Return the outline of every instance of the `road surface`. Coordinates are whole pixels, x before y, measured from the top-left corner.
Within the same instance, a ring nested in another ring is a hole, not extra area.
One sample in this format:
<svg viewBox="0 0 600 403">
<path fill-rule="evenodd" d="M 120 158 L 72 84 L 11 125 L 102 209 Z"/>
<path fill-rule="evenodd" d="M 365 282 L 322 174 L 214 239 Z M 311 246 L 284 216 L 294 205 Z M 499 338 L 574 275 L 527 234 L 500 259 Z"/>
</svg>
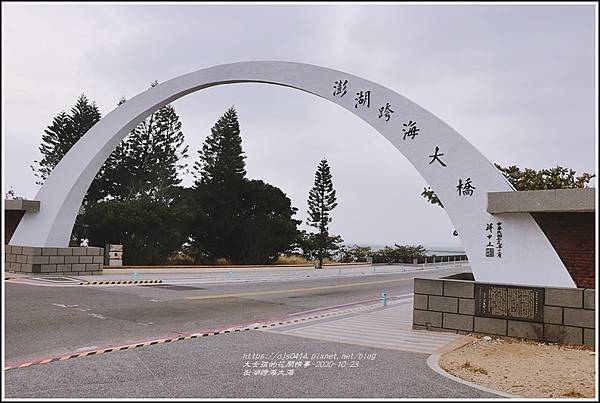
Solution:
<svg viewBox="0 0 600 403">
<path fill-rule="evenodd" d="M 149 278 L 166 278 L 160 285 L 71 286 L 12 283 L 6 282 L 5 367 L 36 361 L 26 368 L 8 369 L 6 373 L 6 397 L 463 397 L 489 397 L 493 395 L 453 382 L 433 372 L 426 364 L 427 350 L 402 348 L 430 340 L 444 345 L 448 340 L 423 336 L 410 339 L 410 305 L 414 277 L 438 277 L 465 271 L 465 267 L 445 268 L 417 271 L 389 270 L 385 273 L 375 273 L 369 268 L 342 273 L 334 269 L 307 278 L 300 272 L 256 271 L 255 275 L 222 273 L 214 276 L 139 274 Z M 320 314 L 334 315 L 290 326 L 215 335 L 39 364 L 40 360 L 151 340 L 168 340 L 240 324 L 281 322 Z M 246 354 L 276 355 L 295 352 L 308 355 L 319 354 L 337 359 L 312 360 L 308 367 L 293 368 L 293 374 L 286 374 L 290 367 L 260 368 L 265 359 L 251 360 Z M 372 310 L 383 291 L 391 298 L 389 307 Z M 341 359 L 342 355 L 371 354 L 375 359 Z M 366 335 L 378 322 L 388 323 L 376 335 Z M 314 366 L 320 360 L 323 367 Z M 350 311 L 339 315 L 340 310 Z"/>
</svg>

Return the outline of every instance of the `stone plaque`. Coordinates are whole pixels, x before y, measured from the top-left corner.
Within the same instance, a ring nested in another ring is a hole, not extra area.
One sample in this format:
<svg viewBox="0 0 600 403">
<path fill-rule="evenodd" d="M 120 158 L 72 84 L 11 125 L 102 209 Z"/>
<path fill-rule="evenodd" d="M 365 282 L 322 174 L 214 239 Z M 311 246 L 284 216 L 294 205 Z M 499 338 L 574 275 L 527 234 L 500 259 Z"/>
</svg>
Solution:
<svg viewBox="0 0 600 403">
<path fill-rule="evenodd" d="M 475 315 L 478 316 L 539 322 L 543 322 L 544 288 L 539 288 L 516 286 L 499 286 L 487 284 L 479 284 L 475 283 Z"/>
</svg>

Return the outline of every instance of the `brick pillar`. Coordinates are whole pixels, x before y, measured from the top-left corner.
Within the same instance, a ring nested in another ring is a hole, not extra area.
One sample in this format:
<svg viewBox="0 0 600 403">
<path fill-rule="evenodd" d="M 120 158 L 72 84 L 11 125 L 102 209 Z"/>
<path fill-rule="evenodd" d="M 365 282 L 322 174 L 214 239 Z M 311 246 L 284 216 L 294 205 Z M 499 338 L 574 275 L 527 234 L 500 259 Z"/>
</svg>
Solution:
<svg viewBox="0 0 600 403">
<path fill-rule="evenodd" d="M 104 249 L 99 247 L 70 247 L 64 248 L 42 247 L 27 247 L 21 246 L 5 245 L 5 266 L 7 271 L 22 272 L 35 274 L 58 275 L 79 275 L 102 274 Z"/>
<path fill-rule="evenodd" d="M 533 213 L 532 215 L 545 234 L 556 251 L 576 284 L 580 288 L 595 288 L 595 213 Z"/>
</svg>

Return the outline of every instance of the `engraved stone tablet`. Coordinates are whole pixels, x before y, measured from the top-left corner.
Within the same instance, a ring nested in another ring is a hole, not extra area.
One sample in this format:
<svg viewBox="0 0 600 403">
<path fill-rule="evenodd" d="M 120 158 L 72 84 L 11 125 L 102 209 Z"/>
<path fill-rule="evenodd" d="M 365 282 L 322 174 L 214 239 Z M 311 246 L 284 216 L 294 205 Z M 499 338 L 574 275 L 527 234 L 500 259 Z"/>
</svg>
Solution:
<svg viewBox="0 0 600 403">
<path fill-rule="evenodd" d="M 475 312 L 476 316 L 543 322 L 544 288 L 538 288 L 515 286 L 498 286 L 486 284 L 475 284 Z"/>
</svg>

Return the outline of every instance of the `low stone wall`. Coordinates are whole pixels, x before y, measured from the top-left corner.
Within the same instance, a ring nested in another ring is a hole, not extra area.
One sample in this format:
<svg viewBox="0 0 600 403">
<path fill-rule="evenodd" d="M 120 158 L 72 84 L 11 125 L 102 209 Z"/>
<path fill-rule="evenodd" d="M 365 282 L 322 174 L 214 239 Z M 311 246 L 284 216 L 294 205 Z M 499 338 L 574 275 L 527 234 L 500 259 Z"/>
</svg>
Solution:
<svg viewBox="0 0 600 403">
<path fill-rule="evenodd" d="M 496 287 L 517 288 L 510 285 L 487 283 L 450 279 L 430 279 L 414 278 L 414 289 L 413 329 L 423 329 L 464 334 L 477 333 L 572 344 L 595 345 L 595 289 L 542 287 L 543 297 L 541 306 L 536 307 L 540 315 L 537 320 L 520 320 L 513 318 L 496 318 L 476 315 L 476 303 L 475 284 Z M 510 307 L 518 311 L 520 307 Z"/>
<path fill-rule="evenodd" d="M 65 275 L 89 275 L 102 274 L 104 254 L 103 248 L 97 247 L 69 247 L 65 248 L 43 247 L 30 247 L 5 245 L 5 270 L 8 271 L 54 275 L 58 274 Z"/>
</svg>

